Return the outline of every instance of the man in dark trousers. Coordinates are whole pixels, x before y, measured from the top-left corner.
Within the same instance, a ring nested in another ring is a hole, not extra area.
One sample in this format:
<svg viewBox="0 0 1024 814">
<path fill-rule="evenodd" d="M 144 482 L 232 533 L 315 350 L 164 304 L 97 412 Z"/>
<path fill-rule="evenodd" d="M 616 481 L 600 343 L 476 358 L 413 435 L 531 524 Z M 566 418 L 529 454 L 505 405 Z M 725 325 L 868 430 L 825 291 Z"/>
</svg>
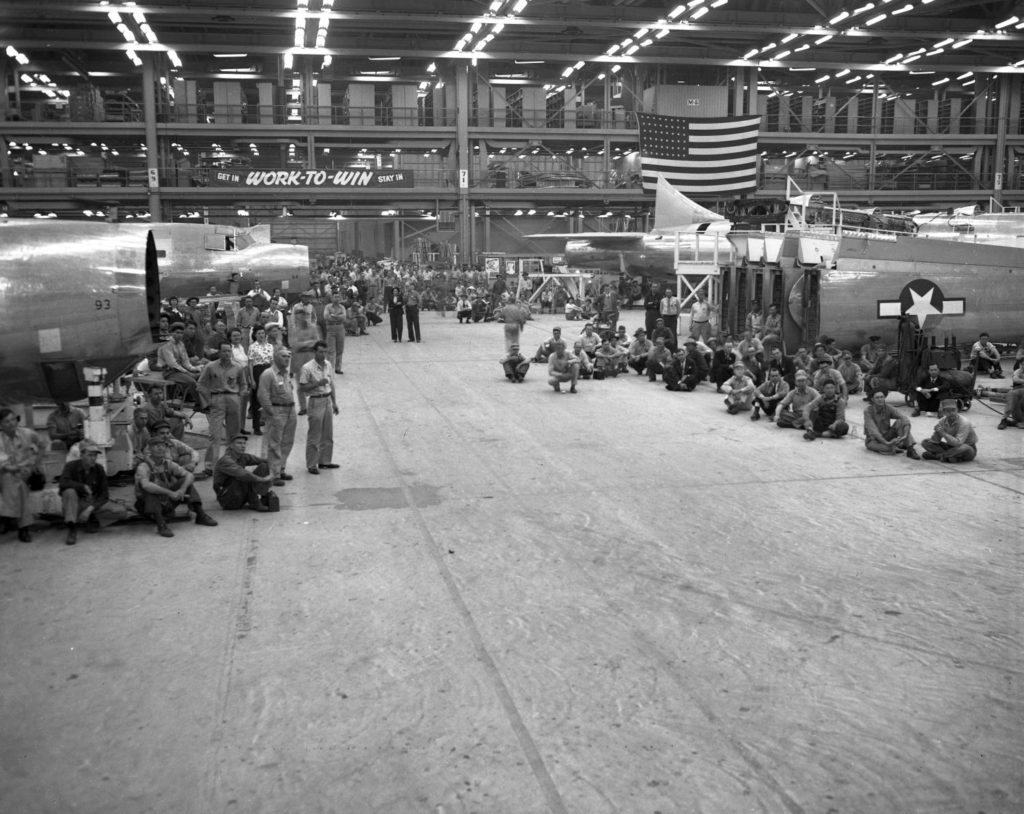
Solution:
<svg viewBox="0 0 1024 814">
<path fill-rule="evenodd" d="M 247 437 L 239 433 L 234 436 L 224 454 L 215 464 L 213 486 L 216 497 L 221 507 L 228 510 L 240 509 L 246 506 L 258 512 L 265 512 L 269 510 L 264 500 L 270 492 L 270 486 L 274 478 L 270 473 L 268 460 L 250 454 L 245 451 Z"/>
<path fill-rule="evenodd" d="M 410 285 L 405 295 L 405 313 L 408 330 L 408 342 L 420 342 L 421 338 L 420 331 L 419 313 L 421 297 L 420 294 L 415 287 Z"/>
<path fill-rule="evenodd" d="M 391 337 L 394 342 L 401 342 L 403 334 L 403 318 L 405 302 L 404 295 L 401 286 L 396 284 L 389 289 L 389 297 L 387 303 L 389 313 L 391 329 Z"/>
<path fill-rule="evenodd" d="M 920 375 L 914 389 L 914 409 L 911 417 L 920 416 L 922 412 L 939 412 L 941 401 L 949 397 L 950 388 L 948 382 L 940 376 L 940 370 L 937 364 L 932 363 L 928 366 L 927 371 Z"/>
<path fill-rule="evenodd" d="M 105 469 L 97 463 L 101 447 L 86 438 L 78 445 L 82 456 L 77 460 L 68 461 L 63 468 L 59 483 L 59 489 L 67 532 L 66 545 L 75 545 L 77 541 L 77 526 L 84 523 L 87 533 L 94 533 L 102 526 L 110 525 L 127 517 L 127 509 L 119 503 L 111 502 Z"/>
</svg>

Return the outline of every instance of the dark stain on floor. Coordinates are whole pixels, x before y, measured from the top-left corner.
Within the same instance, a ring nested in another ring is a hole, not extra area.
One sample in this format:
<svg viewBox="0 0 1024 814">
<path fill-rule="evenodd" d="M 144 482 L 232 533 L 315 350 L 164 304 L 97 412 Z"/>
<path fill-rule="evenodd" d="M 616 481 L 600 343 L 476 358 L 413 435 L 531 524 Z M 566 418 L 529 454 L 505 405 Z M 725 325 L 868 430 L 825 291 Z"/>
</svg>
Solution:
<svg viewBox="0 0 1024 814">
<path fill-rule="evenodd" d="M 344 489 L 337 493 L 338 508 L 344 510 L 369 510 L 406 508 L 410 505 L 406 490 L 401 487 L 391 488 L 358 488 Z M 419 507 L 438 505 L 440 501 L 437 487 L 422 485 L 413 485 L 407 488 L 414 504 Z"/>
</svg>

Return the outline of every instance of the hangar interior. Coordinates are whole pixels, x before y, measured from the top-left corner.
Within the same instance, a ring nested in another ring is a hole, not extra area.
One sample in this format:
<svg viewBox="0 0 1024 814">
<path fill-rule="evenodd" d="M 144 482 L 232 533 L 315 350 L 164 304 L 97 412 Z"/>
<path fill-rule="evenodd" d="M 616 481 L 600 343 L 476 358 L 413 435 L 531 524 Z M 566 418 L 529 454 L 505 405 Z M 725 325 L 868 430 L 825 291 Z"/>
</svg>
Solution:
<svg viewBox="0 0 1024 814">
<path fill-rule="evenodd" d="M 316 0 L 195 3 L 37 2 L 10 0 L 0 25 L 0 67 L 7 92 L 0 99 L 0 177 L 3 205 L 10 216 L 180 219 L 244 225 L 269 222 L 280 239 L 298 238 L 312 246 L 408 257 L 428 243 L 442 255 L 473 263 L 486 251 L 536 251 L 523 236 L 531 233 L 647 229 L 653 200 L 639 185 L 636 112 L 704 117 L 760 114 L 758 189 L 742 200 L 700 201 L 721 210 L 762 213 L 776 207 L 791 177 L 804 189 L 837 191 L 845 204 L 899 211 L 995 203 L 1013 207 L 1024 201 L 1022 99 L 1024 21 L 1019 4 L 946 0 L 811 2 L 800 0 L 700 0 L 677 4 L 644 0 L 376 3 Z M 323 186 L 319 176 L 392 169 L 401 177 L 389 186 Z M 242 184 L 242 172 L 303 173 L 284 184 Z"/>
<path fill-rule="evenodd" d="M 712 383 L 678 394 L 633 373 L 555 394 L 538 364 L 518 386 L 502 378 L 503 327 L 424 311 L 422 343 L 389 341 L 386 324 L 347 340 L 332 470 L 305 470 L 306 419 L 300 419 L 278 514 L 219 510 L 209 480 L 198 487 L 216 530 L 178 518 L 168 541 L 148 523 L 120 524 L 66 547 L 62 529 L 38 528 L 31 546 L 0 535 L 0 812 L 341 814 L 1017 814 L 1024 809 L 1024 604 L 1021 599 L 1024 510 L 1024 434 L 997 430 L 994 408 L 975 401 L 979 457 L 961 465 L 867 453 L 859 398 L 849 408 L 849 437 L 817 439 L 727 412 Z M 789 178 L 858 206 L 897 210 L 1024 204 L 1021 169 L 1024 12 L 1020 2 L 949 0 L 424 0 L 6 1 L 0 7 L 0 200 L 8 217 L 258 226 L 313 249 L 411 257 L 425 245 L 445 263 L 502 251 L 537 254 L 528 233 L 646 230 L 654 200 L 637 182 L 635 113 L 760 114 L 758 188 L 747 200 L 701 200 L 711 208 L 774 208 Z M 730 270 L 732 291 L 779 300 L 778 269 Z M 581 324 L 540 313 L 522 329 L 523 351 Z M 38 295 L 27 332 L 33 343 L 61 317 Z M 73 264 L 51 244 L 38 253 L 55 280 Z M 1018 273 L 998 293 L 1003 317 L 1021 290 Z M 917 440 L 931 436 L 934 417 L 908 417 Z M 24 326 L 27 309 L 5 311 L 4 327 Z M 641 310 L 622 310 L 629 332 L 644 325 Z M 319 173 L 351 182 L 323 188 Z M 742 297 L 728 319 L 742 325 Z"/>
</svg>

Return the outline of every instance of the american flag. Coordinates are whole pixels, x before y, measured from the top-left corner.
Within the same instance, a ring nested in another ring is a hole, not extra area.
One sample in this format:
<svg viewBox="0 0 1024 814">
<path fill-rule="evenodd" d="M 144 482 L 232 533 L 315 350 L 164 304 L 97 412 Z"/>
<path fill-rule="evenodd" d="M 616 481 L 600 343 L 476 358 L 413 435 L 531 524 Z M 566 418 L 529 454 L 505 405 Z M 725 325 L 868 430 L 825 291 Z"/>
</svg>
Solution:
<svg viewBox="0 0 1024 814">
<path fill-rule="evenodd" d="M 760 116 L 688 119 L 683 117 L 638 113 L 641 162 L 644 190 L 655 190 L 659 173 L 677 190 L 690 195 L 719 195 L 753 191 L 756 187 L 756 170 Z"/>
</svg>

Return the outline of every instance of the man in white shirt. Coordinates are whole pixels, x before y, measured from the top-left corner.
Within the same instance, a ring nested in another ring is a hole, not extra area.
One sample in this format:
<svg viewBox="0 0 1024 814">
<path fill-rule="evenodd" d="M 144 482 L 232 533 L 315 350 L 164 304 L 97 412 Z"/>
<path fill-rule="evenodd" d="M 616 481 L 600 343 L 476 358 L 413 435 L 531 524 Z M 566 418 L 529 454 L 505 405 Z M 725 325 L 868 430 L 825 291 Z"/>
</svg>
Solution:
<svg viewBox="0 0 1024 814">
<path fill-rule="evenodd" d="M 306 448 L 307 471 L 313 475 L 320 475 L 320 469 L 334 469 L 340 466 L 331 461 L 333 453 L 333 416 L 339 413 L 336 400 L 333 372 L 327 359 L 327 344 L 321 340 L 314 343 L 314 357 L 301 367 L 299 375 L 299 389 L 307 398 L 308 429 Z"/>
</svg>

